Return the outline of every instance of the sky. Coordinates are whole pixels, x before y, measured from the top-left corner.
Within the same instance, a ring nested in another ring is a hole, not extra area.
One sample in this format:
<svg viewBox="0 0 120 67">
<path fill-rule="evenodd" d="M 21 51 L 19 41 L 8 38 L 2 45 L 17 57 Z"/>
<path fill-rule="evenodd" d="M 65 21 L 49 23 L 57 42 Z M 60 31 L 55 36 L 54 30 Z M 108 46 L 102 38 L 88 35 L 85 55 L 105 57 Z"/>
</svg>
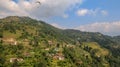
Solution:
<svg viewBox="0 0 120 67">
<path fill-rule="evenodd" d="M 120 35 L 120 12 L 119 6 L 120 8 L 120 0 L 0 0 L 0 18 L 3 18 L 7 16 L 28 16 L 35 19 L 40 20 L 42 20 L 56 27 L 63 29 L 75 29 L 83 31 L 92 32 L 99 32 L 106 35 L 115 36 Z M 40 2 L 42 4 L 40 4 L 36 2 Z"/>
</svg>

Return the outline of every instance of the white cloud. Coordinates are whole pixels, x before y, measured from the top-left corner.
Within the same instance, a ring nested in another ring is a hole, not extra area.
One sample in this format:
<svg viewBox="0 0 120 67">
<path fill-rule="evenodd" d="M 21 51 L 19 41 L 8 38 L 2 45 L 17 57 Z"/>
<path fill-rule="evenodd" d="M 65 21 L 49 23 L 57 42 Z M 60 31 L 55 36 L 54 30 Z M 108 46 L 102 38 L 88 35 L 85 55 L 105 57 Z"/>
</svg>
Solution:
<svg viewBox="0 0 120 67">
<path fill-rule="evenodd" d="M 104 10 L 96 9 L 92 10 L 94 9 L 80 9 L 75 13 L 79 16 L 92 15 L 94 16 L 98 14 L 100 14 L 104 15 L 104 16 L 108 14 L 108 12 Z"/>
<path fill-rule="evenodd" d="M 103 10 L 101 11 L 102 15 L 107 16 L 108 14 L 109 13 L 105 10 Z"/>
<path fill-rule="evenodd" d="M 57 28 L 64 29 L 66 29 L 60 26 L 60 25 L 56 23 L 52 23 L 51 25 Z"/>
<path fill-rule="evenodd" d="M 80 4 L 84 1 L 82 0 L 28 0 L 30 1 L 24 0 L 18 0 L 18 1 L 17 3 L 12 0 L 0 0 L 0 17 L 3 17 L 11 15 L 25 16 L 29 16 L 39 18 L 45 17 L 58 16 L 63 16 L 65 11 L 68 9 L 70 9 L 74 6 L 79 3 Z M 41 3 L 41 4 L 40 6 L 37 2 L 36 4 L 36 1 L 40 1 Z M 67 16 L 68 15 L 64 16 L 67 17 Z"/>
<path fill-rule="evenodd" d="M 101 33 L 114 36 L 115 35 L 120 35 L 120 21 L 115 21 L 117 22 L 100 22 L 102 23 L 98 22 L 94 23 L 85 25 L 82 25 L 76 28 L 74 28 L 82 31 L 95 32 L 101 32 Z"/>
<path fill-rule="evenodd" d="M 78 16 L 86 16 L 84 15 L 88 14 L 89 10 L 87 9 L 82 9 L 77 11 Z"/>
<path fill-rule="evenodd" d="M 64 14 L 63 17 L 64 18 L 68 18 L 70 16 L 68 14 Z"/>
</svg>

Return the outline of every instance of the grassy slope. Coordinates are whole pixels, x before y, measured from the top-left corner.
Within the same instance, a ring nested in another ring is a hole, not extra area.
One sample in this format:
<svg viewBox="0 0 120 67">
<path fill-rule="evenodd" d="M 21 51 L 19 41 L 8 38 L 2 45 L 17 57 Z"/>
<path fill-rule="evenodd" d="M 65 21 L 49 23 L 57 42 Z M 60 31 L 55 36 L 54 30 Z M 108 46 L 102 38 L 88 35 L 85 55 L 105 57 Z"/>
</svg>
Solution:
<svg viewBox="0 0 120 67">
<path fill-rule="evenodd" d="M 93 50 L 96 50 L 95 55 L 96 56 L 98 57 L 101 56 L 103 57 L 101 61 L 103 66 L 108 67 L 109 67 L 109 63 L 108 62 L 105 58 L 107 56 L 111 56 L 111 52 L 110 50 L 105 48 L 104 46 L 109 46 L 109 44 L 114 43 L 114 40 L 112 40 L 112 37 L 106 36 L 99 33 L 81 32 L 77 30 L 61 30 L 51 26 L 51 25 L 45 23 L 41 21 L 37 21 L 29 18 L 27 17 L 8 17 L 0 21 L 0 29 L 3 29 L 2 33 L 3 35 L 3 39 L 6 38 L 13 38 L 17 40 L 18 42 L 22 43 L 23 49 L 20 49 L 20 52 L 18 51 L 19 54 L 23 56 L 24 56 L 24 53 L 29 52 L 32 58 L 28 58 L 24 57 L 24 60 L 26 60 L 22 63 L 28 63 L 27 66 L 30 66 L 29 62 L 30 63 L 31 63 L 37 60 L 38 61 L 40 59 L 40 61 L 43 57 L 42 58 L 42 53 L 44 53 L 46 54 L 52 51 L 52 50 L 53 49 L 57 47 L 54 46 L 48 47 L 51 48 L 51 49 L 50 51 L 46 51 L 43 49 L 49 46 L 46 45 L 49 44 L 48 41 L 53 41 L 53 44 L 59 43 L 61 45 L 67 45 L 72 44 L 70 45 L 75 45 L 75 47 L 71 52 L 73 51 L 74 52 L 69 54 L 74 54 L 71 56 L 73 56 L 77 59 L 81 60 L 80 62 L 85 65 L 85 64 L 89 66 L 89 64 L 94 62 L 94 59 L 91 54 Z M 15 50 L 5 48 L 7 49 L 5 51 L 6 53 L 10 51 L 11 52 L 7 55 L 6 56 L 7 59 L 11 58 L 12 57 L 18 57 L 17 53 L 13 53 L 14 51 Z M 68 66 L 74 66 L 74 62 L 72 62 L 73 61 L 75 61 L 76 60 L 71 60 L 71 61 L 70 63 L 68 60 L 72 59 L 70 57 L 70 59 L 66 59 L 65 58 L 64 63 L 65 61 Z M 8 25 L 14 29 L 15 29 L 15 33 L 11 32 L 10 33 L 9 27 L 6 31 L 4 25 Z M 34 40 L 39 42 L 38 46 L 39 45 L 37 48 L 30 44 L 29 42 L 32 42 L 34 45 Z M 59 60 L 51 60 L 54 62 L 48 62 L 54 66 L 60 62 Z M 93 49 L 90 52 L 85 50 L 84 47 L 86 46 L 87 46 Z M 82 44 L 82 47 L 77 46 L 80 45 L 79 42 L 83 43 Z M 35 55 L 31 55 L 31 52 L 35 52 Z M 28 36 L 20 37 L 24 34 L 25 34 Z M 65 47 L 69 50 L 71 50 L 71 48 L 67 47 Z M 9 44 L 8 47 L 15 48 L 17 47 L 11 47 Z M 27 42 L 24 42 L 25 39 L 27 39 Z M 86 54 L 88 57 L 86 61 Z M 63 47 L 62 49 L 61 47 L 62 51 L 64 51 Z M 76 40 L 79 38 L 80 38 L 80 40 Z M 38 56 L 41 58 L 37 58 Z M 50 57 L 49 57 L 50 59 L 52 58 Z M 27 31 L 27 35 L 26 33 Z M 77 41 L 78 43 L 76 43 Z M 10 60 L 6 60 L 8 61 Z"/>
</svg>

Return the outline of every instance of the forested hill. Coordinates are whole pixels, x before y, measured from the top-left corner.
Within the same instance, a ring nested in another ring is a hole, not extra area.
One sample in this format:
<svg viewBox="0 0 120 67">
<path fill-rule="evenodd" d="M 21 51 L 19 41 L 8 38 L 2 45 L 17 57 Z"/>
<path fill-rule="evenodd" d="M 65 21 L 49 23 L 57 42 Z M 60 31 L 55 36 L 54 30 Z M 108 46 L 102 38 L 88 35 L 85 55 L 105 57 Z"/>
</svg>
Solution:
<svg viewBox="0 0 120 67">
<path fill-rule="evenodd" d="M 56 28 L 42 21 L 40 21 L 27 17 L 10 16 L 0 20 L 0 63 L 0 67 L 119 67 L 120 65 L 120 36 L 111 37 L 111 36 L 104 35 L 98 32 L 84 32 L 77 30 L 67 29 L 65 30 Z"/>
</svg>

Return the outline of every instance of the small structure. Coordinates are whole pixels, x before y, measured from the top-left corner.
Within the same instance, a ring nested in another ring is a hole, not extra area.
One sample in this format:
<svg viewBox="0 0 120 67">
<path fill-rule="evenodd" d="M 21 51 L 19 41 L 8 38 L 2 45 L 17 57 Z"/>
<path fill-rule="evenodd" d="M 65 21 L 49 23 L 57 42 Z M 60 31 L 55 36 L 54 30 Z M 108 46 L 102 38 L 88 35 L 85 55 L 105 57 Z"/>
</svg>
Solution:
<svg viewBox="0 0 120 67">
<path fill-rule="evenodd" d="M 18 63 L 19 62 L 22 62 L 24 60 L 21 58 L 17 58 Z"/>
<path fill-rule="evenodd" d="M 53 57 L 54 60 L 64 60 L 64 56 L 61 52 L 59 53 L 58 53 L 55 55 Z"/>
<path fill-rule="evenodd" d="M 75 48 L 75 45 L 68 44 L 67 46 L 66 44 L 66 47 L 73 48 Z"/>
<path fill-rule="evenodd" d="M 49 51 L 49 48 L 45 48 L 46 51 Z"/>
<path fill-rule="evenodd" d="M 28 39 L 24 39 L 22 43 L 26 45 L 28 45 L 30 41 Z M 32 42 L 33 44 L 35 43 L 33 42 Z"/>
<path fill-rule="evenodd" d="M 10 61 L 11 63 L 16 61 L 21 62 L 24 60 L 21 58 L 10 58 Z"/>
<path fill-rule="evenodd" d="M 12 44 L 17 45 L 17 41 L 16 41 Z"/>
<path fill-rule="evenodd" d="M 13 45 L 17 45 L 17 41 L 13 38 L 3 38 L 3 40 L 2 38 L 3 42 Z"/>
<path fill-rule="evenodd" d="M 11 63 L 17 61 L 17 58 L 10 58 L 10 61 Z"/>
<path fill-rule="evenodd" d="M 83 62 L 79 60 L 77 60 L 75 61 L 77 65 L 81 65 Z"/>
<path fill-rule="evenodd" d="M 60 56 L 56 55 L 52 57 L 54 58 L 52 59 L 57 60 L 64 60 L 64 56 Z"/>
<path fill-rule="evenodd" d="M 60 49 L 58 48 L 53 48 L 55 49 L 53 50 L 58 52 Z"/>
<path fill-rule="evenodd" d="M 48 41 L 48 44 L 51 45 L 54 43 L 52 41 Z"/>
</svg>

